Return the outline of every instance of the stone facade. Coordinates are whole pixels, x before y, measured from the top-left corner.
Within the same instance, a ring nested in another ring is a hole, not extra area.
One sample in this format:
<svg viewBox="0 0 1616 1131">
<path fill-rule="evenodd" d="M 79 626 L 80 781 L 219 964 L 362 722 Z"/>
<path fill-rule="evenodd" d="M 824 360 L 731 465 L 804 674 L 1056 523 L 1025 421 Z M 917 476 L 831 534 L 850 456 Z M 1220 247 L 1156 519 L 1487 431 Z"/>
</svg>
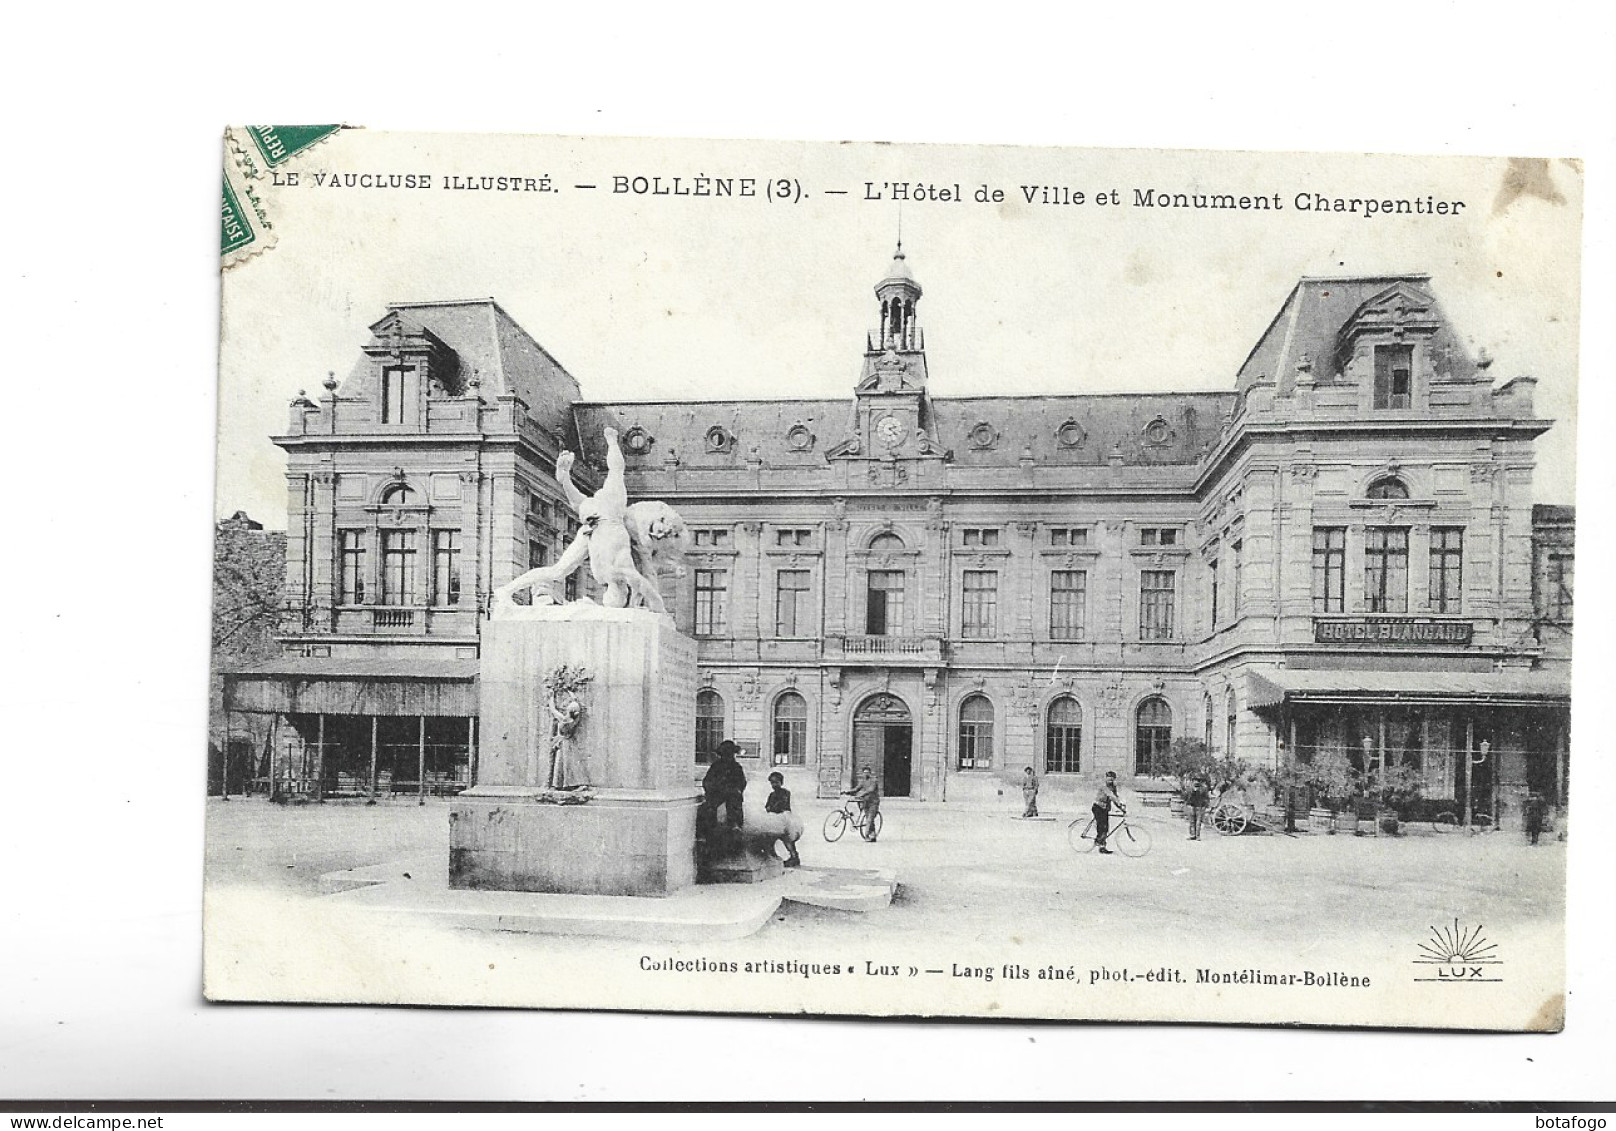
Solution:
<svg viewBox="0 0 1616 1131">
<path fill-rule="evenodd" d="M 1352 757 L 1386 765 L 1416 748 L 1421 765 L 1492 750 L 1495 792 L 1539 760 L 1531 781 L 1564 780 L 1570 613 L 1545 636 L 1546 552 L 1534 542 L 1533 444 L 1552 424 L 1534 415 L 1531 377 L 1500 383 L 1460 342 L 1423 275 L 1301 280 L 1225 392 L 1010 397 L 934 395 L 917 308 L 923 293 L 901 251 L 876 289 L 878 328 L 864 337 L 861 376 L 848 399 L 644 403 L 596 403 L 491 300 L 391 307 L 346 381 L 294 402 L 284 447 L 290 485 L 286 649 L 316 669 L 323 658 L 381 654 L 426 664 L 475 656 L 488 591 L 564 545 L 571 520 L 551 475 L 560 449 L 580 450 L 579 479 L 599 477 L 604 426 L 622 433 L 630 498 L 668 501 L 695 535 L 684 578 L 663 580 L 679 630 L 698 639 L 697 747 L 735 738 L 758 776 L 779 764 L 793 790 L 830 795 L 871 763 L 888 793 L 947 802 L 1018 803 L 1022 766 L 1040 769 L 1047 799 L 1078 798 L 1106 769 L 1147 788 L 1161 776 L 1163 745 L 1186 736 L 1266 765 L 1337 742 L 1344 711 L 1377 735 L 1372 753 L 1353 738 Z M 1396 705 L 1354 674 L 1398 672 L 1426 714 L 1385 720 Z M 440 583 L 445 532 L 458 532 L 459 591 Z M 1286 687 L 1286 672 L 1340 672 L 1335 688 Z M 1569 585 L 1570 513 L 1562 514 L 1555 585 Z M 403 543 L 414 539 L 413 587 L 401 594 Z M 1485 675 L 1473 695 L 1454 692 L 1453 674 Z M 1528 720 L 1529 735 L 1512 734 L 1502 715 Z"/>
</svg>

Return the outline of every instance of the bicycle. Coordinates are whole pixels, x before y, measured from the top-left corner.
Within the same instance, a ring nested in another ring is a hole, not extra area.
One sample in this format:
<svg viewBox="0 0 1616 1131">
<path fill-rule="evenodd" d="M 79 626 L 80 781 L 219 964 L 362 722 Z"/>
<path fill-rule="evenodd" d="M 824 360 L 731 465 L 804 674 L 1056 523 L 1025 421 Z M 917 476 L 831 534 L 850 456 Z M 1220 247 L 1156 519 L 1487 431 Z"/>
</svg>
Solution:
<svg viewBox="0 0 1616 1131">
<path fill-rule="evenodd" d="M 841 807 L 828 815 L 823 825 L 823 835 L 828 842 L 838 841 L 851 824 L 865 841 L 875 841 L 882 827 L 882 815 L 879 810 L 868 814 L 850 799 L 843 799 Z"/>
<path fill-rule="evenodd" d="M 1124 810 L 1110 826 L 1107 835 L 1107 843 L 1125 856 L 1132 858 L 1141 857 L 1150 851 L 1152 840 L 1149 830 L 1130 822 Z M 1092 815 L 1086 819 L 1080 817 L 1070 823 L 1067 832 L 1069 843 L 1075 852 L 1092 852 L 1096 846 L 1094 835 L 1095 820 Z"/>
</svg>

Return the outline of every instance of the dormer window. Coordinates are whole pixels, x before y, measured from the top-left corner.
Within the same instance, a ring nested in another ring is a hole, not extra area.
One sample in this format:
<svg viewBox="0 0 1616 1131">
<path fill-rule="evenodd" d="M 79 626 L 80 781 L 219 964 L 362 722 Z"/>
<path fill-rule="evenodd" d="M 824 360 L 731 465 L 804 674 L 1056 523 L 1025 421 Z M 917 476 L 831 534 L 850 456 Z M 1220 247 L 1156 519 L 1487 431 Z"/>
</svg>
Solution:
<svg viewBox="0 0 1616 1131">
<path fill-rule="evenodd" d="M 1375 379 L 1374 408 L 1379 409 L 1409 409 L 1412 403 L 1413 346 L 1405 344 L 1375 346 Z"/>
<path fill-rule="evenodd" d="M 381 423 L 403 423 L 407 420 L 406 410 L 413 402 L 414 368 L 407 366 L 388 366 L 383 368 L 381 376 Z"/>
</svg>

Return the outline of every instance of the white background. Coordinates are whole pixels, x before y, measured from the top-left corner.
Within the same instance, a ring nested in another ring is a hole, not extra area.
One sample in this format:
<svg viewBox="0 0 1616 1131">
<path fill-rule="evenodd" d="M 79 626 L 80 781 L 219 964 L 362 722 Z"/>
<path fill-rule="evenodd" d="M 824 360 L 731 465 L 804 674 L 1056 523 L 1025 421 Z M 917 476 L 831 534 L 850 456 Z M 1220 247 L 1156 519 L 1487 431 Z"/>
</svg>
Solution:
<svg viewBox="0 0 1616 1131">
<path fill-rule="evenodd" d="M 925 5 L 659 8 L 613 5 L 602 14 L 405 3 L 353 13 L 334 4 L 219 5 L 172 14 L 130 5 L 111 15 L 34 4 L 9 18 L 3 180 L 6 441 L 4 799 L 0 803 L 0 1097 L 603 1099 L 1608 1099 L 1613 933 L 1609 674 L 1610 450 L 1612 325 L 1613 19 L 1602 5 L 1404 4 L 1115 5 L 1079 16 L 1000 5 L 944 17 Z M 226 122 L 332 122 L 406 129 L 1482 154 L 1585 158 L 1588 192 L 1578 513 L 1580 571 L 1567 1033 L 1553 1037 L 1060 1026 L 934 1025 L 496 1012 L 206 1006 L 200 999 L 200 897 L 217 314 L 219 132 Z"/>
</svg>

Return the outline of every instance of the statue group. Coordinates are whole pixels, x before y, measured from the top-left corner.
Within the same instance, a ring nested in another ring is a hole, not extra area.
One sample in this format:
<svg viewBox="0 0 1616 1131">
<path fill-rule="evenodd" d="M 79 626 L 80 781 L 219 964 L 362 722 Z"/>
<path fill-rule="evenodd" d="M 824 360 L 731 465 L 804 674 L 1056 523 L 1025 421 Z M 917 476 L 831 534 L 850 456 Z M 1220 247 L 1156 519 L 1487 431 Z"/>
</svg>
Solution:
<svg viewBox="0 0 1616 1131">
<path fill-rule="evenodd" d="M 531 569 L 492 592 L 493 610 L 515 606 L 514 594 L 529 590 L 534 604 L 563 604 L 565 583 L 587 560 L 592 577 L 601 591 L 601 604 L 609 608 L 644 607 L 658 613 L 667 611 L 656 581 L 664 567 L 676 574 L 683 573 L 682 558 L 689 545 L 689 532 L 682 518 L 668 505 L 654 500 L 628 504 L 624 459 L 615 428 L 605 428 L 608 474 L 602 487 L 593 497 L 583 495 L 571 480 L 575 454 L 563 450 L 556 461 L 556 477 L 580 521 L 580 531 L 555 564 Z"/>
</svg>

